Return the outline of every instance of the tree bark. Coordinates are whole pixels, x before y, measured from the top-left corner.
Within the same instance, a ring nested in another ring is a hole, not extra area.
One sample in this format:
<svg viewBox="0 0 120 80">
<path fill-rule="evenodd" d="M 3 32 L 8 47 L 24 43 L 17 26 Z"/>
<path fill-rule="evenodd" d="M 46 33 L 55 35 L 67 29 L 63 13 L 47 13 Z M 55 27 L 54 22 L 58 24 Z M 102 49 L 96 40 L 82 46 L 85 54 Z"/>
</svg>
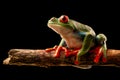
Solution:
<svg viewBox="0 0 120 80">
<path fill-rule="evenodd" d="M 7 57 L 3 62 L 4 65 L 17 65 L 24 66 L 22 65 L 31 66 L 38 66 L 42 67 L 55 66 L 79 66 L 77 67 L 84 65 L 100 66 L 120 66 L 120 50 L 108 49 L 107 52 L 107 61 L 108 62 L 104 63 L 101 61 L 98 63 L 97 64 L 93 62 L 93 60 L 95 56 L 95 54 L 90 53 L 86 55 L 83 55 L 81 58 L 80 65 L 76 65 L 74 64 L 75 56 L 67 57 L 66 59 L 65 54 L 63 50 L 60 54 L 60 58 L 55 58 L 54 55 L 55 51 L 46 52 L 45 50 L 35 49 L 11 49 L 8 53 L 9 57 L 8 55 L 8 59 Z"/>
</svg>

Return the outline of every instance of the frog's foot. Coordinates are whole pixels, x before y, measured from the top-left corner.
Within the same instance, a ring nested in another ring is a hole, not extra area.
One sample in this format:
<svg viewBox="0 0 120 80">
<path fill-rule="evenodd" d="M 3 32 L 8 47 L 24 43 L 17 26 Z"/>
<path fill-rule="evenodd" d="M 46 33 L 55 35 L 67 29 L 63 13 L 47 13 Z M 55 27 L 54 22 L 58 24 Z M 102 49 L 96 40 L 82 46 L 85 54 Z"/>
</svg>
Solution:
<svg viewBox="0 0 120 80">
<path fill-rule="evenodd" d="M 58 57 L 56 58 L 60 57 L 60 51 L 64 51 L 65 53 L 65 57 L 74 56 L 75 54 L 75 57 L 78 52 L 80 50 L 78 49 L 73 50 L 69 49 L 65 48 L 67 47 L 58 46 L 55 53 L 55 57 Z"/>
<path fill-rule="evenodd" d="M 70 52 L 72 52 L 65 47 L 55 45 L 53 48 L 49 48 L 45 49 L 46 52 L 55 51 L 55 57 L 58 58 L 60 57 L 60 53 L 61 51 L 65 51 L 65 55 L 66 57 L 70 56 Z"/>
<path fill-rule="evenodd" d="M 76 56 L 76 60 L 74 62 L 75 65 L 79 65 L 80 63 L 79 56 L 76 54 L 79 52 L 80 48 L 72 50 L 70 50 L 67 54 L 66 56 L 68 57 L 69 56 Z"/>
<path fill-rule="evenodd" d="M 66 57 L 72 56 L 76 56 L 78 52 L 80 49 L 75 49 L 73 50 L 68 50 L 64 53 L 66 53 Z"/>
<path fill-rule="evenodd" d="M 60 53 L 62 49 L 62 46 L 58 46 L 56 49 L 54 57 L 57 58 L 61 57 L 60 56 Z"/>
<path fill-rule="evenodd" d="M 68 56 L 77 55 L 75 54 L 79 51 L 77 50 L 72 50 L 65 47 L 60 47 L 60 49 L 58 48 L 58 51 L 59 49 L 59 51 L 58 52 L 56 49 L 56 54 L 57 54 L 61 53 L 59 52 L 61 49 L 62 50 L 65 52 L 65 57 L 70 57 Z"/>
<path fill-rule="evenodd" d="M 97 55 L 94 60 L 95 63 L 98 63 L 100 59 L 101 56 Z M 104 56 L 102 59 L 102 63 L 103 61 L 104 63 L 108 61 L 107 60 Z M 100 54 L 103 55 L 102 51 Z"/>
<path fill-rule="evenodd" d="M 46 52 L 55 51 L 55 55 L 53 55 L 57 58 L 60 57 L 60 52 L 62 49 L 62 47 L 60 46 L 55 45 L 53 48 L 49 48 L 45 49 Z"/>
<path fill-rule="evenodd" d="M 62 47 L 62 50 L 66 51 L 65 52 L 65 57 L 69 57 L 70 55 L 70 49 L 69 51 L 66 47 Z"/>
<path fill-rule="evenodd" d="M 100 57 L 102 56 L 102 51 L 100 46 L 99 46 L 95 48 L 94 53 L 96 53 L 96 55 L 94 59 L 94 62 L 97 63 L 100 61 Z"/>
<path fill-rule="evenodd" d="M 65 51 L 65 55 L 67 58 L 70 54 L 69 55 L 70 51 L 70 49 L 69 51 L 66 47 L 58 46 L 55 45 L 53 48 L 48 48 L 44 51 L 48 52 L 56 50 L 55 51 L 55 56 L 56 58 L 60 57 L 60 53 L 61 51 Z"/>
<path fill-rule="evenodd" d="M 103 56 L 102 60 L 105 64 L 107 61 L 108 60 L 104 57 Z"/>
<path fill-rule="evenodd" d="M 97 63 L 100 61 L 100 56 L 97 56 L 94 58 L 94 62 Z M 100 54 L 101 54 L 101 53 L 100 52 Z"/>
<path fill-rule="evenodd" d="M 73 49 L 68 49 L 65 47 L 55 45 L 53 48 L 48 48 L 44 50 L 47 52 L 54 51 L 55 49 L 55 57 L 58 58 L 60 57 L 60 52 L 63 51 L 65 52 L 65 57 L 74 56 L 76 56 L 78 52 L 80 49 L 81 48 L 75 49 L 71 50 Z"/>
<path fill-rule="evenodd" d="M 99 48 L 98 46 L 95 50 L 96 55 L 94 59 L 94 62 L 97 63 L 100 61 L 101 56 L 103 56 L 103 49 L 102 51 L 103 48 L 99 46 Z M 104 57 L 102 57 L 102 60 L 103 62 L 107 62 L 107 59 Z"/>
<path fill-rule="evenodd" d="M 77 56 L 76 59 L 74 62 L 75 65 L 79 65 L 80 63 L 79 59 L 78 58 Z"/>
</svg>

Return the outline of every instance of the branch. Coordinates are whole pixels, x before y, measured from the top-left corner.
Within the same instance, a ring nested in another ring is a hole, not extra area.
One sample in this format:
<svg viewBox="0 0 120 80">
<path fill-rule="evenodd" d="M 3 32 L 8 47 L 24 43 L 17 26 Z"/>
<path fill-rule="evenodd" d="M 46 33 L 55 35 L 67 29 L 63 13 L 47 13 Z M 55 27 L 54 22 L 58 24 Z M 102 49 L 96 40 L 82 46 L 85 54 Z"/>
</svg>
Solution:
<svg viewBox="0 0 120 80">
<path fill-rule="evenodd" d="M 23 66 L 21 65 L 32 66 L 46 67 L 51 66 L 71 66 L 87 69 L 92 67 L 89 66 L 93 65 L 91 66 L 120 66 L 120 50 L 108 49 L 107 54 L 107 62 L 105 63 L 104 64 L 101 60 L 101 62 L 97 64 L 93 62 L 93 61 L 95 54 L 90 53 L 90 54 L 85 55 L 81 57 L 81 64 L 79 65 L 74 65 L 75 56 L 73 56 L 66 58 L 65 57 L 64 51 L 61 52 L 61 54 L 60 58 L 54 58 L 54 55 L 55 51 L 47 52 L 45 50 L 41 50 L 37 49 L 39 50 L 23 49 L 11 49 L 8 53 L 9 57 L 8 55 L 8 59 L 7 57 L 3 62 L 4 65 L 18 65 Z"/>
</svg>

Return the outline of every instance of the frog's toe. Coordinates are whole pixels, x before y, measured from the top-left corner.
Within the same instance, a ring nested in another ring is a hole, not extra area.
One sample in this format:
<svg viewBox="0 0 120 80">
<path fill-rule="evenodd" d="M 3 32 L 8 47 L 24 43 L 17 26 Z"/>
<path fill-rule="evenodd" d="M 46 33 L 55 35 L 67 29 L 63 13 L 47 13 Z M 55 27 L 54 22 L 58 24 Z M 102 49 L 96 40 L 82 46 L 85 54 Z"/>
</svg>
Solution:
<svg viewBox="0 0 120 80">
<path fill-rule="evenodd" d="M 75 65 L 79 65 L 80 63 L 80 61 L 76 60 L 74 62 Z"/>
<path fill-rule="evenodd" d="M 104 63 L 108 61 L 107 60 L 104 56 L 102 59 L 102 60 Z"/>
<path fill-rule="evenodd" d="M 60 57 L 60 53 L 56 53 L 54 56 L 55 58 L 59 58 Z"/>
<path fill-rule="evenodd" d="M 75 65 L 79 65 L 80 63 L 80 58 L 79 60 L 78 56 L 76 56 L 76 60 L 74 62 Z"/>
<path fill-rule="evenodd" d="M 52 48 L 48 48 L 44 50 L 47 52 L 49 52 L 55 50 Z"/>
<path fill-rule="evenodd" d="M 66 51 L 65 52 L 65 57 L 68 57 L 69 56 L 69 52 L 70 52 L 66 47 L 62 47 L 62 50 Z"/>
<path fill-rule="evenodd" d="M 58 58 L 60 57 L 60 53 L 62 49 L 62 47 L 60 46 L 58 46 L 55 52 L 55 56 L 53 57 Z"/>
<path fill-rule="evenodd" d="M 47 52 L 49 52 L 57 49 L 58 46 L 56 44 L 53 48 L 48 48 L 44 50 Z"/>
<path fill-rule="evenodd" d="M 98 63 L 99 61 L 99 57 L 96 57 L 94 60 L 95 63 Z"/>
</svg>

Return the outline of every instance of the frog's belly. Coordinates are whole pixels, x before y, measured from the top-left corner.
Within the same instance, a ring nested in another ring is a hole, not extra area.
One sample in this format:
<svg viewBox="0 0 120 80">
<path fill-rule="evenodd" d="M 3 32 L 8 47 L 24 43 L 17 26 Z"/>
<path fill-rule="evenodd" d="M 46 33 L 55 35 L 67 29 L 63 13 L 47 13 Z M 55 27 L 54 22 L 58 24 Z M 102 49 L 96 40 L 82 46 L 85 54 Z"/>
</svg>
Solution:
<svg viewBox="0 0 120 80">
<path fill-rule="evenodd" d="M 61 36 L 65 41 L 67 45 L 68 48 L 81 48 L 82 44 L 82 40 L 80 36 L 72 32 L 70 32 L 66 35 L 61 35 Z"/>
<path fill-rule="evenodd" d="M 68 47 L 69 48 L 81 48 L 82 44 L 82 41 L 78 39 L 72 38 L 67 40 L 66 39 L 66 43 Z"/>
</svg>

